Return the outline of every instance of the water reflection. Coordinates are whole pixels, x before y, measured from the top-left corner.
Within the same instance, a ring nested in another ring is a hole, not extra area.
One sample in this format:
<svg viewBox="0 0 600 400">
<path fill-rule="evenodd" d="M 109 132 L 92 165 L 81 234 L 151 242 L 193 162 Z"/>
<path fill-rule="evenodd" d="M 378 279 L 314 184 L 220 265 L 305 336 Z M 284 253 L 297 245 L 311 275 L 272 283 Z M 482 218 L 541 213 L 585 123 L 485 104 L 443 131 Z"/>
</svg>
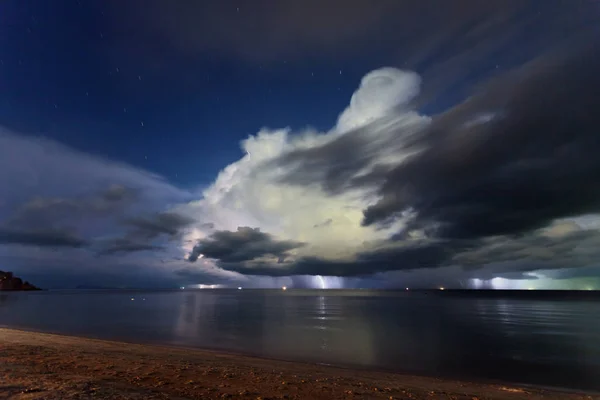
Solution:
<svg viewBox="0 0 600 400">
<path fill-rule="evenodd" d="M 227 294 L 205 291 L 186 294 L 180 305 L 171 343 L 236 350 L 269 356 L 320 362 L 325 361 L 346 364 L 370 365 L 374 362 L 375 354 L 373 347 L 372 328 L 361 314 L 345 310 L 343 298 L 333 298 L 326 296 L 276 296 L 266 293 L 231 292 Z"/>
<path fill-rule="evenodd" d="M 0 294 L 0 307 L 4 306 L 8 306 L 9 301 L 10 297 L 6 294 Z M 13 298 L 16 298 L 14 295 Z"/>
</svg>

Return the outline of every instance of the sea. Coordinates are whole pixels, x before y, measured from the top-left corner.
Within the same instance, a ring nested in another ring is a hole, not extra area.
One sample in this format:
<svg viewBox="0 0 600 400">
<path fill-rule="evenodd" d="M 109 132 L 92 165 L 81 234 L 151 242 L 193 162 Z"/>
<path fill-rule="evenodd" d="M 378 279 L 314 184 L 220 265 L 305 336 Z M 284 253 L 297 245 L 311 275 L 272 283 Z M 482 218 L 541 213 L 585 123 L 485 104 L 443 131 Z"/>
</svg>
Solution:
<svg viewBox="0 0 600 400">
<path fill-rule="evenodd" d="M 224 351 L 268 358 L 450 378 L 596 391 L 600 391 L 600 296 L 599 292 L 420 291 L 324 290 L 186 289 L 177 291 L 103 290 L 50 291 L 0 293 L 0 326 L 86 337 Z"/>
</svg>

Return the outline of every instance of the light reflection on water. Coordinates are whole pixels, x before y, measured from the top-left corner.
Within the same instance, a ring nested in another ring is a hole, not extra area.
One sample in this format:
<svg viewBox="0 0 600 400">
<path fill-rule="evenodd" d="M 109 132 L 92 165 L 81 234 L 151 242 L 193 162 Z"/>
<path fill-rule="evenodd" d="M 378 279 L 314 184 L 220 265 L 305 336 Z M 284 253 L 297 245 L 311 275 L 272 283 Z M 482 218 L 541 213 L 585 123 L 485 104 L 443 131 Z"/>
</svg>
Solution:
<svg viewBox="0 0 600 400">
<path fill-rule="evenodd" d="M 0 295 L 0 325 L 95 337 L 228 350 L 275 358 L 418 372 L 438 375 L 496 379 L 538 384 L 600 389 L 600 301 L 560 301 L 532 299 L 453 297 L 428 296 L 417 292 L 388 293 L 364 291 L 308 291 L 202 290 L 169 292 L 55 292 L 13 293 Z"/>
</svg>

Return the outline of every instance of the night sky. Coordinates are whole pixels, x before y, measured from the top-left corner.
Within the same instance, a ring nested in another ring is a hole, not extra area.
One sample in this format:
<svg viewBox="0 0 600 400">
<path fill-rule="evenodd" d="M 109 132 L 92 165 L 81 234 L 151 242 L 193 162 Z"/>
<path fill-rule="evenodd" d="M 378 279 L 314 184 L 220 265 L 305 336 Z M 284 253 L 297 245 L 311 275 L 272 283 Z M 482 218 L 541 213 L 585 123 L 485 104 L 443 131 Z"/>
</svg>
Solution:
<svg viewBox="0 0 600 400">
<path fill-rule="evenodd" d="M 257 287 L 459 287 L 600 289 L 600 156 L 599 2 L 584 0 L 464 0 L 453 2 L 421 0 L 189 1 L 3 0 L 0 9 L 0 270 L 10 270 L 42 287 L 110 286 L 115 287 L 172 287 L 199 284 Z"/>
</svg>

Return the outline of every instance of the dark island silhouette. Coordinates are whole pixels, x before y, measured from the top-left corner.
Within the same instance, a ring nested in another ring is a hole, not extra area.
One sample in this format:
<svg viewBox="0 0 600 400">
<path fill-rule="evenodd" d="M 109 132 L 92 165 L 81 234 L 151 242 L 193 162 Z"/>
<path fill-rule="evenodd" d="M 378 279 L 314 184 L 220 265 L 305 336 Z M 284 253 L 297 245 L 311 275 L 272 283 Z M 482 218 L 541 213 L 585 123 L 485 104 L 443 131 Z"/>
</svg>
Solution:
<svg viewBox="0 0 600 400">
<path fill-rule="evenodd" d="M 42 290 L 26 281 L 24 282 L 21 278 L 14 276 L 12 272 L 8 272 L 0 271 L 0 291 L 6 290 L 7 291 L 19 291 Z"/>
</svg>

